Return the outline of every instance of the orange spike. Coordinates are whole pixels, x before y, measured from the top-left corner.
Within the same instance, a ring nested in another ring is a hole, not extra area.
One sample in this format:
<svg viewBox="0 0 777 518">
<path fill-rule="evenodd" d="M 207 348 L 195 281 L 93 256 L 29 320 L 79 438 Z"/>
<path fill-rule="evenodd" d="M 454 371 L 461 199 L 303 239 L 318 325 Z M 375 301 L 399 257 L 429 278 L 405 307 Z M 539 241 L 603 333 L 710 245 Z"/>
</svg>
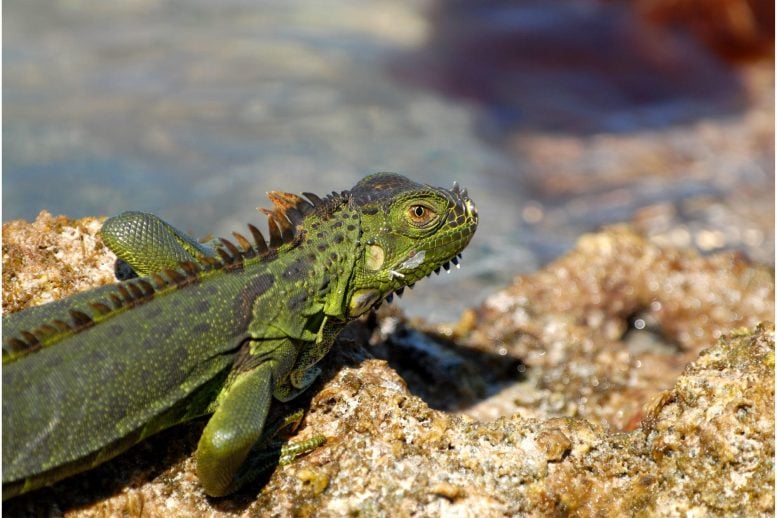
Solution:
<svg viewBox="0 0 777 518">
<path fill-rule="evenodd" d="M 133 298 L 132 296 L 124 284 L 118 284 L 117 288 L 124 302 L 131 304 L 133 303 Z"/>
<path fill-rule="evenodd" d="M 208 266 L 210 268 L 218 268 L 221 264 L 221 262 L 217 259 L 213 257 L 209 256 L 204 256 L 201 258 L 201 262 Z"/>
<path fill-rule="evenodd" d="M 221 258 L 224 265 L 228 265 L 232 264 L 235 260 L 234 257 L 229 254 L 224 248 L 218 248 L 216 251 Z"/>
<path fill-rule="evenodd" d="M 156 272 L 151 275 L 151 277 L 156 285 L 156 289 L 162 289 L 167 286 L 167 281 L 158 273 Z"/>
<path fill-rule="evenodd" d="M 21 334 L 26 341 L 29 347 L 33 347 L 37 345 L 38 345 L 39 347 L 40 343 L 38 339 L 37 336 L 30 332 L 26 331 L 21 331 Z"/>
<path fill-rule="evenodd" d="M 181 261 L 180 266 L 188 276 L 194 276 L 200 272 L 200 267 L 195 262 L 191 261 Z"/>
<path fill-rule="evenodd" d="M 302 203 L 307 203 L 304 199 L 297 195 L 291 193 L 276 191 L 271 191 L 266 194 L 267 196 L 274 205 L 282 212 L 283 212 L 289 208 L 295 208 Z"/>
<path fill-rule="evenodd" d="M 53 321 L 53 323 L 61 332 L 67 332 L 72 331 L 72 329 L 69 324 L 68 324 L 62 320 L 58 319 L 57 319 Z"/>
<path fill-rule="evenodd" d="M 231 256 L 233 261 L 242 261 L 242 255 L 240 250 L 230 241 L 224 238 L 220 238 L 220 241 L 229 252 Z"/>
<path fill-rule="evenodd" d="M 295 234 L 295 230 L 290 221 L 286 218 L 284 214 L 275 215 L 275 220 L 279 228 L 281 233 L 281 237 L 284 243 L 288 243 L 293 241 Z"/>
<path fill-rule="evenodd" d="M 235 238 L 242 249 L 240 253 L 245 254 L 252 258 L 253 254 L 253 248 L 248 240 L 244 236 L 237 232 L 232 232 L 232 234 Z"/>
<path fill-rule="evenodd" d="M 114 307 L 114 309 L 120 309 L 123 305 L 124 304 L 121 298 L 115 293 L 110 293 L 110 295 L 109 296 Z"/>
<path fill-rule="evenodd" d="M 69 312 L 70 315 L 73 320 L 75 330 L 80 330 L 92 326 L 94 323 L 90 316 L 83 312 L 74 309 L 70 309 Z"/>
<path fill-rule="evenodd" d="M 186 277 L 176 270 L 172 269 L 166 269 L 164 272 L 170 281 L 178 285 L 182 284 L 186 281 Z"/>
<path fill-rule="evenodd" d="M 20 339 L 16 338 L 9 338 L 6 343 L 10 347 L 11 351 L 15 352 L 24 351 L 29 349 L 33 346 Z M 5 355 L 6 351 L 4 349 L 3 354 Z"/>
<path fill-rule="evenodd" d="M 276 249 L 280 247 L 283 243 L 283 238 L 280 230 L 271 212 L 268 215 L 268 225 L 270 236 L 269 248 Z"/>
<path fill-rule="evenodd" d="M 148 280 L 144 279 L 138 279 L 137 284 L 143 291 L 143 295 L 146 300 L 152 298 L 155 293 L 155 290 L 152 284 Z"/>
<path fill-rule="evenodd" d="M 285 210 L 285 215 L 294 227 L 301 225 L 304 220 L 304 215 L 296 208 L 289 208 Z"/>
<path fill-rule="evenodd" d="M 314 193 L 306 192 L 301 193 L 309 200 L 313 207 L 318 207 L 322 205 L 323 203 L 322 199 Z"/>
<path fill-rule="evenodd" d="M 132 283 L 128 283 L 127 286 L 131 294 L 133 301 L 138 301 L 143 299 L 143 293 L 141 289 L 133 282 Z"/>
<path fill-rule="evenodd" d="M 42 325 L 38 328 L 38 332 L 42 334 L 43 334 L 44 337 L 52 335 L 57 333 L 59 331 L 52 325 L 47 323 Z"/>
<path fill-rule="evenodd" d="M 252 224 L 248 224 L 247 226 L 254 240 L 256 249 L 260 255 L 264 255 L 268 252 L 267 243 L 261 231 Z"/>
<path fill-rule="evenodd" d="M 101 302 L 93 302 L 95 303 L 90 303 L 90 307 L 98 314 L 100 315 L 104 315 L 110 313 L 111 311 L 110 307 Z"/>
</svg>

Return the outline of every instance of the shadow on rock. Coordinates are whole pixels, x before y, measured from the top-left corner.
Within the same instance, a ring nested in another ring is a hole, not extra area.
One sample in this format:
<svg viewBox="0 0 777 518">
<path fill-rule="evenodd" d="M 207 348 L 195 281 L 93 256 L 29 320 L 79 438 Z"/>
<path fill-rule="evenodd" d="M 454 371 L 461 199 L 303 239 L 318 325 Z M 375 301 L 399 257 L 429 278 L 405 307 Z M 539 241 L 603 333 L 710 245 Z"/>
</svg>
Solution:
<svg viewBox="0 0 777 518">
<path fill-rule="evenodd" d="M 457 411 L 462 410 L 498 392 L 500 387 L 522 381 L 526 378 L 526 366 L 520 358 L 509 354 L 504 350 L 494 352 L 476 349 L 460 345 L 450 338 L 434 330 L 412 325 L 400 316 L 384 316 L 377 332 L 378 341 L 372 351 L 380 358 L 385 359 L 407 383 L 409 391 L 422 399 L 433 409 L 447 411 Z"/>
</svg>

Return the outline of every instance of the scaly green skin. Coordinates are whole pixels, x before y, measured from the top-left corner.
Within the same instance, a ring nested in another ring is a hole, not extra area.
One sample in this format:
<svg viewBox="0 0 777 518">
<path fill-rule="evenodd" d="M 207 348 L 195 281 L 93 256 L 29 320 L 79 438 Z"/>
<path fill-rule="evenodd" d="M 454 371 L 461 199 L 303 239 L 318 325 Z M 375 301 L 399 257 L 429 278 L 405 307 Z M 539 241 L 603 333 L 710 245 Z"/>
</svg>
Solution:
<svg viewBox="0 0 777 518">
<path fill-rule="evenodd" d="M 305 194 L 311 202 L 289 193 L 268 193 L 276 208 L 268 213 L 270 233 L 269 249 L 260 233 L 252 228 L 255 244 L 236 234 L 240 248 L 224 240 L 214 248 L 201 245 L 152 215 L 130 212 L 108 220 L 102 230 L 104 241 L 143 278 L 129 280 L 3 317 L 3 499 L 28 491 L 99 465 L 159 430 L 212 412 L 196 451 L 198 476 L 207 494 L 214 496 L 228 495 L 267 467 L 257 459 L 278 427 L 264 426 L 271 400 L 288 401 L 304 391 L 320 373 L 315 365 L 328 351 L 345 323 L 367 312 L 388 297 L 457 258 L 474 233 L 479 218 L 465 191 L 425 187 L 396 174 L 383 173 L 366 177 L 351 190 L 323 198 Z M 291 458 L 321 443 L 317 439 L 286 449 L 284 458 Z"/>
</svg>

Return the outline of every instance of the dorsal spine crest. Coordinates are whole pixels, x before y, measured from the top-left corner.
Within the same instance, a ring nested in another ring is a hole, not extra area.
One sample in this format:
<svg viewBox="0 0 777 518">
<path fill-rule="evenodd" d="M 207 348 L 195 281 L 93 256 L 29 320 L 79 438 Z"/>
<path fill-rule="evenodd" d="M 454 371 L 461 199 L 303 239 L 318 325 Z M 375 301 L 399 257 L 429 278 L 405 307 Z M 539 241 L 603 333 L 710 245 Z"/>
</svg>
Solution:
<svg viewBox="0 0 777 518">
<path fill-rule="evenodd" d="M 199 256 L 196 261 L 183 261 L 175 268 L 169 268 L 138 279 L 132 279 L 117 283 L 115 289 L 97 300 L 86 303 L 86 309 L 69 309 L 69 321 L 57 319 L 42 324 L 34 329 L 21 331 L 15 336 L 6 338 L 3 350 L 3 363 L 9 363 L 41 349 L 55 344 L 68 336 L 89 328 L 100 322 L 128 309 L 144 303 L 167 290 L 182 289 L 199 281 L 203 274 L 220 271 L 226 273 L 243 270 L 245 259 L 274 260 L 282 247 L 294 248 L 305 239 L 304 221 L 312 215 L 326 221 L 350 198 L 349 191 L 333 192 L 323 198 L 308 192 L 303 193 L 304 198 L 295 194 L 271 190 L 267 196 L 275 206 L 273 210 L 261 209 L 268 217 L 269 243 L 260 230 L 252 224 L 246 225 L 253 239 L 253 243 L 236 231 L 233 235 L 239 246 L 225 238 L 220 238 L 216 249 L 217 257 Z"/>
</svg>

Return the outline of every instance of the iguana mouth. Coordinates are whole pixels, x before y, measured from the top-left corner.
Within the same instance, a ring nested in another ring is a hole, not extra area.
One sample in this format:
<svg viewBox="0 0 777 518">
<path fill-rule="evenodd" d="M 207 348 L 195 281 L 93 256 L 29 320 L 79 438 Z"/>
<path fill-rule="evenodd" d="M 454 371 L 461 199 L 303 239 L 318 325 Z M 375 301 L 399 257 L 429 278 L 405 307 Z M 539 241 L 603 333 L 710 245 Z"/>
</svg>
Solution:
<svg viewBox="0 0 777 518">
<path fill-rule="evenodd" d="M 453 264 L 457 270 L 461 268 L 462 254 L 458 253 L 450 259 L 430 272 L 425 275 L 426 278 L 431 277 L 432 273 L 439 275 L 443 269 L 449 274 Z M 401 298 L 404 292 L 405 288 L 412 289 L 415 285 L 415 283 L 411 283 L 406 286 L 403 286 L 389 293 L 387 296 L 375 303 L 373 309 L 377 310 L 384 300 L 390 304 L 393 300 L 394 295 Z"/>
</svg>

